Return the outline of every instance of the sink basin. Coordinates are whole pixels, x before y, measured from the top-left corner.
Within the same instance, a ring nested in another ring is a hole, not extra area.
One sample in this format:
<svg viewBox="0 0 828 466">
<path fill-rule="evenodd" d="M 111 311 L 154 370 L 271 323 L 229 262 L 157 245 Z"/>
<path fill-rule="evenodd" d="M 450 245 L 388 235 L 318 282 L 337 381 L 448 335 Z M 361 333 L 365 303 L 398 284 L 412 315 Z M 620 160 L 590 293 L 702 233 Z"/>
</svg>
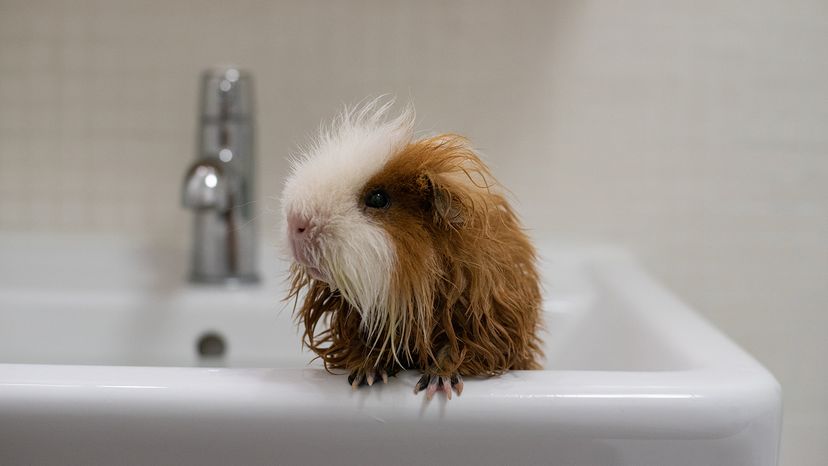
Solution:
<svg viewBox="0 0 828 466">
<path fill-rule="evenodd" d="M 185 281 L 187 254 L 115 238 L 0 234 L 0 453 L 0 464 L 544 464 L 604 466 L 777 465 L 781 415 L 781 390 L 773 375 L 698 315 L 647 276 L 628 253 L 608 246 L 583 247 L 551 243 L 540 245 L 545 286 L 546 370 L 512 372 L 497 378 L 468 378 L 462 397 L 426 399 L 412 394 L 417 374 L 406 372 L 383 385 L 351 391 L 343 375 L 330 375 L 303 350 L 289 303 L 283 303 L 286 264 L 267 249 L 263 255 L 262 285 L 232 289 L 188 285 Z"/>
</svg>

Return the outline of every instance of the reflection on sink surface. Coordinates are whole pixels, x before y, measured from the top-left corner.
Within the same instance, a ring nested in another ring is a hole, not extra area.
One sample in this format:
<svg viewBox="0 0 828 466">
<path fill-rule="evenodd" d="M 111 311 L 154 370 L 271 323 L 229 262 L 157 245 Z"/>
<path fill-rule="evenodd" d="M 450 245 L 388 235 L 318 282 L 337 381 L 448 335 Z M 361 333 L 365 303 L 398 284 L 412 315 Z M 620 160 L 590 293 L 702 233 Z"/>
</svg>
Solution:
<svg viewBox="0 0 828 466">
<path fill-rule="evenodd" d="M 231 290 L 186 284 L 186 253 L 144 247 L 113 238 L 5 236 L 0 236 L 0 391 L 0 463 L 186 463 L 217 464 L 420 463 L 640 465 L 776 465 L 781 412 L 781 389 L 767 371 L 692 311 L 651 281 L 626 253 L 607 247 L 582 248 L 550 244 L 541 245 L 546 294 L 546 371 L 516 371 L 497 378 L 469 380 L 461 398 L 428 401 L 411 393 L 417 375 L 405 372 L 385 386 L 350 391 L 344 377 L 327 374 L 302 347 L 289 303 L 283 303 L 285 264 L 266 250 L 262 285 Z"/>
</svg>

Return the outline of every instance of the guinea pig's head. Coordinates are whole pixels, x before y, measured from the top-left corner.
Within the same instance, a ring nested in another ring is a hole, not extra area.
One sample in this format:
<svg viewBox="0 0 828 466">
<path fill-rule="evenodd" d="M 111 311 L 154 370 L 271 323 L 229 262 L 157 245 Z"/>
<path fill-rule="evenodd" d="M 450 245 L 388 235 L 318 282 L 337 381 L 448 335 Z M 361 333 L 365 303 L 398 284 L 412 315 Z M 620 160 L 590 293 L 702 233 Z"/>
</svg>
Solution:
<svg viewBox="0 0 828 466">
<path fill-rule="evenodd" d="M 372 103 L 340 115 L 329 128 L 323 129 L 314 144 L 295 159 L 282 196 L 284 239 L 294 263 L 292 269 L 294 288 L 324 281 L 332 292 L 337 292 L 360 313 L 362 330 L 393 345 L 419 329 L 427 333 L 438 282 L 454 279 L 445 268 L 455 250 L 472 246 L 460 233 L 485 229 L 488 217 L 486 212 L 494 208 L 490 196 L 493 180 L 480 160 L 462 137 L 451 134 L 416 140 L 413 133 L 414 115 L 410 106 L 394 119 L 388 116 L 390 104 Z"/>
</svg>

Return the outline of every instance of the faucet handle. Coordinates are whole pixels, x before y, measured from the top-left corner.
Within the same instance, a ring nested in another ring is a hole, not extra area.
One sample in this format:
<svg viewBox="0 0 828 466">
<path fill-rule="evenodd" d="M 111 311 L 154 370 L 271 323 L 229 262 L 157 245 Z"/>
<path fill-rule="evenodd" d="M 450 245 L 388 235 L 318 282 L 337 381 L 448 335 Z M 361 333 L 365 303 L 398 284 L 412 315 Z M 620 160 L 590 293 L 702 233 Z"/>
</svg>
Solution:
<svg viewBox="0 0 828 466">
<path fill-rule="evenodd" d="M 222 166 L 216 161 L 206 159 L 198 161 L 192 165 L 185 175 L 182 194 L 182 202 L 185 207 L 197 209 L 215 209 L 221 211 L 226 211 L 231 207 L 229 182 Z"/>
</svg>

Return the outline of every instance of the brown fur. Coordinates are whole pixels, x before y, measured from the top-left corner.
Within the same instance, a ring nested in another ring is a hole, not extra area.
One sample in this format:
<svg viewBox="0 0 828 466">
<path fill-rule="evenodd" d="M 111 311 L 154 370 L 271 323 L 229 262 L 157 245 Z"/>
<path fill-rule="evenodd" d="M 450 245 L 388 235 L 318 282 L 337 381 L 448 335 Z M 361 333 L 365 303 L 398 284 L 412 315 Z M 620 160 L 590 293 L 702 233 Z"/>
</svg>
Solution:
<svg viewBox="0 0 828 466">
<path fill-rule="evenodd" d="M 394 295 L 389 300 L 387 324 L 379 338 L 369 339 L 360 329 L 360 314 L 336 291 L 332 291 L 326 283 L 312 279 L 298 267 L 293 267 L 290 297 L 298 299 L 302 290 L 307 290 L 296 313 L 304 324 L 304 343 L 323 360 L 327 369 L 346 369 L 353 372 L 379 368 L 393 373 L 403 368 L 415 368 L 432 375 L 495 375 L 511 369 L 537 369 L 541 355 L 539 338 L 541 297 L 534 249 L 504 196 L 500 194 L 488 169 L 461 136 L 444 135 L 411 143 L 388 161 L 381 171 L 365 185 L 364 192 L 380 187 L 390 193 L 391 205 L 385 209 L 366 209 L 365 213 L 381 224 L 393 240 L 397 261 L 391 285 Z"/>
</svg>

